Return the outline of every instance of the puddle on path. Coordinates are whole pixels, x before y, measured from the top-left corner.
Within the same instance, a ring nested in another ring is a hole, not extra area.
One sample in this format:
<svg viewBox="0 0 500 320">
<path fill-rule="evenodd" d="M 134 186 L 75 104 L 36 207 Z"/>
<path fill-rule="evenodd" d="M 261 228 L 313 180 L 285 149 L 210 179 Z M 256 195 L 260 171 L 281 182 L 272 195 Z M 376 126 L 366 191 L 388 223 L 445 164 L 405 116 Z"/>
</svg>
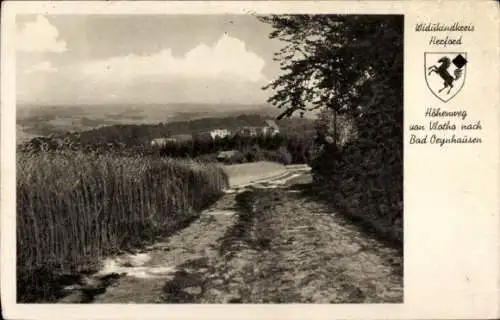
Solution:
<svg viewBox="0 0 500 320">
<path fill-rule="evenodd" d="M 179 277 L 179 272 L 188 272 L 186 262 L 215 255 L 213 247 L 217 241 L 234 222 L 236 210 L 232 210 L 232 203 L 228 203 L 223 206 L 209 209 L 202 213 L 199 219 L 178 233 L 173 235 L 166 240 L 147 247 L 141 253 L 123 255 L 106 259 L 104 263 L 104 267 L 98 274 L 118 273 L 122 275 L 118 282 L 107 288 L 104 293 L 95 297 L 93 303 L 160 303 L 165 301 L 162 297 L 165 293 L 164 283 Z"/>
<path fill-rule="evenodd" d="M 141 253 L 134 255 L 128 255 L 123 257 L 109 258 L 104 261 L 102 270 L 96 275 L 104 275 L 116 273 L 116 274 L 125 275 L 128 277 L 143 278 L 162 278 L 176 271 L 175 267 L 169 266 L 165 266 L 147 265 L 151 260 L 152 257 L 146 253 Z"/>
<path fill-rule="evenodd" d="M 236 214 L 238 212 L 234 210 L 216 210 L 214 211 L 209 211 L 202 213 L 205 215 L 222 215 L 231 216 Z"/>
</svg>

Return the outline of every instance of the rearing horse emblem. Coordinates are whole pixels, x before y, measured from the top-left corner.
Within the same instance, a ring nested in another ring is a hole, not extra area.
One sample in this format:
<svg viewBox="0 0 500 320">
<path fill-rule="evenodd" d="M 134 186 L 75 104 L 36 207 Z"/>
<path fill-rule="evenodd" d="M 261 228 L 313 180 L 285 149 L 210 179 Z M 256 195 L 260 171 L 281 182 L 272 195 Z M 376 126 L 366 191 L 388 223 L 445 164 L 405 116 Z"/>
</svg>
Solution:
<svg viewBox="0 0 500 320">
<path fill-rule="evenodd" d="M 466 58 L 466 53 L 454 53 L 434 52 L 436 53 L 427 52 L 425 55 L 425 72 L 427 85 L 433 94 L 438 98 L 444 102 L 446 102 L 453 98 L 462 88 L 465 82 L 466 66 L 467 62 Z"/>
</svg>

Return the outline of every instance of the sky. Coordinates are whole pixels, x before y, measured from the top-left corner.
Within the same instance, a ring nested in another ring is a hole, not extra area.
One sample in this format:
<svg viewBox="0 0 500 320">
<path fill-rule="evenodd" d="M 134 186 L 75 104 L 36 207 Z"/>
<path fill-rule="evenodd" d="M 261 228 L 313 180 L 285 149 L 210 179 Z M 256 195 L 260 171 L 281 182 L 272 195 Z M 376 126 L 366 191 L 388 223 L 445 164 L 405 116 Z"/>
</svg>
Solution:
<svg viewBox="0 0 500 320">
<path fill-rule="evenodd" d="M 268 38 L 271 27 L 248 15 L 172 15 L 168 16 L 110 15 L 62 15 L 56 16 L 28 15 L 16 17 L 16 87 L 18 103 L 36 105 L 68 105 L 126 103 L 230 103 L 253 104 L 264 103 L 271 93 L 260 88 L 279 74 L 279 63 L 272 61 L 273 54 L 283 46 L 279 41 Z"/>
</svg>

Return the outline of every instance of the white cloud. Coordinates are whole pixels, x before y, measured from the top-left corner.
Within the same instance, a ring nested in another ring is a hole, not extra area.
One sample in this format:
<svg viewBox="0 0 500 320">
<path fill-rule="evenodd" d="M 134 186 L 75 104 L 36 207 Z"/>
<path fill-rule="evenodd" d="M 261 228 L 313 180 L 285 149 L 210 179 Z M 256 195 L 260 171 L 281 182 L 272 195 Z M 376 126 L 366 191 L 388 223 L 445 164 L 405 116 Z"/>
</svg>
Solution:
<svg viewBox="0 0 500 320">
<path fill-rule="evenodd" d="M 134 55 L 121 56 L 102 60 L 88 62 L 80 66 L 80 72 L 96 81 L 123 82 L 146 77 L 158 79 L 207 79 L 215 81 L 220 80 L 229 80 L 255 82 L 265 80 L 262 70 L 265 64 L 264 60 L 256 54 L 247 50 L 244 42 L 224 34 L 212 48 L 202 43 L 181 57 L 173 57 L 171 49 L 165 49 L 155 54 L 142 56 Z"/>
<path fill-rule="evenodd" d="M 158 103 L 181 102 L 232 103 L 263 103 L 268 95 L 260 89 L 267 80 L 262 71 L 265 64 L 264 60 L 246 47 L 244 41 L 224 35 L 212 46 L 200 44 L 182 56 L 173 56 L 170 48 L 150 55 L 139 55 L 133 54 L 100 60 L 93 60 L 72 64 L 60 65 L 46 58 L 56 58 L 36 55 L 20 55 L 23 61 L 18 60 L 18 89 L 17 93 L 19 101 L 43 103 L 98 103 Z"/>
<path fill-rule="evenodd" d="M 54 27 L 43 15 L 38 15 L 35 21 L 26 23 L 23 27 L 17 30 L 16 45 L 17 50 L 28 52 L 55 52 L 59 53 L 67 50 L 65 42 L 58 39 L 59 33 L 56 27 Z"/>
<path fill-rule="evenodd" d="M 59 70 L 58 69 L 53 67 L 49 61 L 45 61 L 38 63 L 31 66 L 24 70 L 24 73 L 28 74 L 36 72 L 50 72 L 48 73 L 56 72 Z"/>
</svg>

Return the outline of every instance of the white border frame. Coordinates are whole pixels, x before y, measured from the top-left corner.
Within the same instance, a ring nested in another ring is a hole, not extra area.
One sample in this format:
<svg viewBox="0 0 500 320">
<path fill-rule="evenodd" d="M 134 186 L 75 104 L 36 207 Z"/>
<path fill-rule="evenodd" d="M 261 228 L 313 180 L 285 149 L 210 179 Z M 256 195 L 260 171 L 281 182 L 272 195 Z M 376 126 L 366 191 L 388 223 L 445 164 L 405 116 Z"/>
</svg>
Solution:
<svg viewBox="0 0 500 320">
<path fill-rule="evenodd" d="M 455 319 L 494 318 L 499 316 L 498 301 L 499 276 L 498 271 L 498 180 L 493 178 L 498 176 L 498 124 L 491 114 L 498 111 L 498 16 L 498 8 L 493 1 L 442 1 L 438 2 L 422 1 L 264 1 L 254 2 L 232 1 L 208 2 L 199 1 L 151 2 L 116 2 L 76 1 L 60 2 L 20 1 L 2 3 L 1 138 L 2 159 L 1 164 L 1 249 L 2 257 L 1 274 L 2 304 L 5 317 L 20 319 L 107 319 L 111 318 L 126 319 L 329 319 L 333 317 L 347 319 L 382 319 L 451 318 Z M 480 56 L 482 77 L 491 80 L 473 87 L 479 81 L 472 68 L 468 80 L 469 92 L 462 92 L 456 103 L 471 112 L 481 110 L 474 117 L 485 122 L 487 143 L 460 151 L 443 154 L 430 147 L 423 149 L 405 144 L 405 304 L 345 304 L 341 305 L 295 304 L 273 305 L 74 305 L 35 304 L 27 305 L 15 303 L 15 221 L 15 71 L 14 18 L 16 14 L 209 14 L 224 13 L 243 14 L 258 13 L 405 14 L 405 129 L 410 120 L 421 119 L 422 103 L 444 108 L 428 96 L 419 61 L 413 59 L 413 50 L 421 56 L 425 49 L 425 34 L 412 32 L 412 23 L 416 20 L 440 19 L 445 22 L 469 20 L 478 25 L 478 32 L 467 37 L 475 37 L 479 52 L 474 51 L 473 58 Z M 479 164 L 472 159 L 476 154 L 481 156 L 481 164 L 484 168 L 463 178 L 459 175 L 465 167 L 452 165 L 457 156 L 463 157 L 472 171 Z M 430 159 L 441 170 L 451 163 L 452 167 L 447 171 L 432 171 L 427 178 L 438 180 L 431 185 L 425 185 L 417 176 L 425 175 L 428 165 L 418 163 Z M 444 185 L 449 180 L 450 191 L 440 195 L 445 199 L 431 197 L 437 187 Z M 441 216 L 431 216 L 419 202 L 433 204 L 436 214 L 446 212 Z M 453 232 L 462 229 L 469 226 L 475 237 Z M 472 282 L 463 285 L 462 274 L 468 274 Z M 453 226 L 437 232 L 433 232 L 447 223 Z M 479 98 L 484 107 L 472 109 Z M 470 92 L 477 88 L 482 94 L 480 98 Z M 459 211 L 476 208 L 474 214 Z M 482 206 L 472 207 L 473 201 L 481 202 Z M 412 63 L 417 65 L 419 72 L 414 72 Z M 488 188 L 480 194 L 478 186 Z M 446 201 L 454 201 L 458 203 L 448 205 Z"/>
</svg>

